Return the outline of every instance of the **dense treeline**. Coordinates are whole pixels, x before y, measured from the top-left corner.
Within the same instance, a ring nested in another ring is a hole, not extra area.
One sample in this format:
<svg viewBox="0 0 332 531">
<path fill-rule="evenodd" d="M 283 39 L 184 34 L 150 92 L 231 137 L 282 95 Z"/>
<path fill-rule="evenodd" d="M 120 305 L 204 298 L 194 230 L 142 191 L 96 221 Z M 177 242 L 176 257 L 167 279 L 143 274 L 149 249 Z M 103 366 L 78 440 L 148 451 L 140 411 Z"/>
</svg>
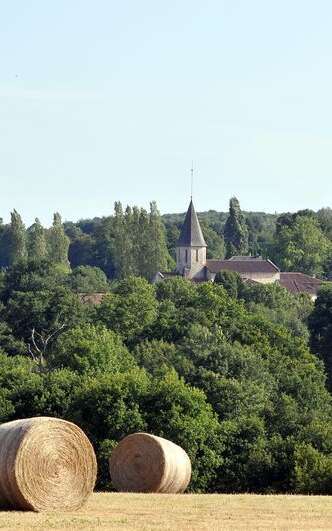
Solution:
<svg viewBox="0 0 332 531">
<path fill-rule="evenodd" d="M 143 430 L 174 440 L 188 452 L 193 462 L 193 478 L 191 489 L 195 491 L 332 493 L 332 402 L 326 383 L 324 364 L 331 382 L 331 333 L 332 289 L 324 288 L 315 305 L 305 296 L 294 297 L 278 285 L 248 285 L 232 272 L 219 275 L 215 283 L 194 284 L 178 277 L 154 286 L 143 278 L 132 276 L 110 283 L 100 269 L 83 265 L 71 270 L 45 257 L 31 260 L 24 256 L 0 274 L 0 421 L 37 415 L 51 415 L 74 421 L 84 429 L 95 446 L 100 464 L 98 484 L 99 488 L 110 488 L 107 471 L 107 456 L 118 440 L 128 433 Z M 100 305 L 83 303 L 81 292 L 105 292 Z"/>
<path fill-rule="evenodd" d="M 37 217 L 35 223 L 26 229 L 21 217 L 15 209 L 11 214 L 11 223 L 4 226 L 0 217 L 0 267 L 7 267 L 22 259 L 28 258 L 40 259 L 47 258 L 54 263 L 64 267 L 65 269 L 69 267 L 68 254 L 70 242 L 68 237 L 65 233 L 60 214 L 55 212 L 53 219 L 53 226 L 49 229 L 44 229 Z"/>
<path fill-rule="evenodd" d="M 167 250 L 165 229 L 155 202 L 151 202 L 149 214 L 145 209 L 128 207 L 123 211 L 121 203 L 116 202 L 113 216 L 88 222 L 70 223 L 62 224 L 60 214 L 54 214 L 53 226 L 49 229 L 44 229 L 37 218 L 33 225 L 26 230 L 19 214 L 14 210 L 11 216 L 11 224 L 3 225 L 0 219 L 0 267 L 6 267 L 23 258 L 49 258 L 52 262 L 66 267 L 70 266 L 89 265 L 99 267 L 106 273 L 109 278 L 124 278 L 130 275 L 140 275 L 150 280 L 159 269 L 174 268 L 174 262 Z"/>
<path fill-rule="evenodd" d="M 175 214 L 160 216 L 156 204 L 151 202 L 149 213 L 144 209 L 136 207 L 123 209 L 121 203 L 117 202 L 112 216 L 62 224 L 59 214 L 55 214 L 53 226 L 49 229 L 44 229 L 38 220 L 26 230 L 19 214 L 13 211 L 10 225 L 0 224 L 0 266 L 5 267 L 26 256 L 42 258 L 46 257 L 68 268 L 68 259 L 72 267 L 83 266 L 94 266 L 102 269 L 109 279 L 118 278 L 125 278 L 130 275 L 139 275 L 151 280 L 155 272 L 174 269 L 175 248 L 185 214 Z M 332 278 L 332 209 L 324 208 L 316 212 L 305 210 L 292 214 L 288 213 L 277 216 L 271 214 L 242 212 L 237 198 L 231 198 L 229 214 L 210 211 L 199 215 L 204 236 L 208 246 L 207 251 L 208 258 L 222 258 L 242 254 L 260 255 L 273 260 L 283 271 L 298 271 L 324 278 Z"/>
<path fill-rule="evenodd" d="M 173 440 L 185 448 L 192 460 L 194 472 L 191 488 L 196 491 L 332 493 L 332 288 L 324 287 L 314 305 L 306 296 L 294 296 L 278 285 L 249 285 L 233 272 L 218 273 L 215 283 L 194 284 L 177 277 L 154 287 L 150 282 L 156 270 L 174 269 L 174 249 L 183 217 L 179 215 L 160 216 L 155 203 L 151 203 L 149 211 L 116 203 L 113 216 L 83 221 L 62 223 L 60 215 L 55 213 L 52 227 L 45 229 L 37 219 L 31 227 L 26 228 L 19 214 L 13 210 L 10 225 L 0 224 L 0 413 L 0 421 L 36 415 L 53 415 L 75 421 L 86 431 L 95 446 L 100 464 L 99 488 L 110 488 L 107 471 L 107 456 L 118 440 L 130 432 L 144 430 Z M 232 197 L 228 215 L 215 212 L 203 213 L 200 218 L 210 257 L 229 257 L 236 254 L 262 254 L 271 258 L 284 269 L 301 271 L 328 279 L 331 275 L 332 210 L 328 209 L 276 216 L 241 212 L 239 201 Z"/>
</svg>

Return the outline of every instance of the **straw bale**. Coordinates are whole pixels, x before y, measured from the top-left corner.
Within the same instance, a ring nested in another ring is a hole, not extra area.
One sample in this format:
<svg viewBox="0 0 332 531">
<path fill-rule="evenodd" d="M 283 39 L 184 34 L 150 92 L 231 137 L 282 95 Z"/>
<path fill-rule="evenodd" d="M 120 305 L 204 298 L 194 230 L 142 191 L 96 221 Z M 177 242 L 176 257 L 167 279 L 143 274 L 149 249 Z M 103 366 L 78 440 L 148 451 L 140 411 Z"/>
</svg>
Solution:
<svg viewBox="0 0 332 531">
<path fill-rule="evenodd" d="M 89 440 L 80 428 L 74 424 L 60 419 L 45 417 L 35 417 L 8 422 L 0 426 L 0 506 L 22 510 L 33 510 L 37 511 L 52 510 L 73 510 L 81 507 L 93 490 L 96 478 L 97 467 L 95 453 Z"/>
<path fill-rule="evenodd" d="M 184 492 L 190 482 L 191 474 L 191 463 L 189 457 L 181 447 L 166 439 L 145 433 L 135 433 L 124 438 L 113 451 L 109 461 L 109 465 L 112 484 L 118 491 L 133 492 L 176 493 Z"/>
</svg>

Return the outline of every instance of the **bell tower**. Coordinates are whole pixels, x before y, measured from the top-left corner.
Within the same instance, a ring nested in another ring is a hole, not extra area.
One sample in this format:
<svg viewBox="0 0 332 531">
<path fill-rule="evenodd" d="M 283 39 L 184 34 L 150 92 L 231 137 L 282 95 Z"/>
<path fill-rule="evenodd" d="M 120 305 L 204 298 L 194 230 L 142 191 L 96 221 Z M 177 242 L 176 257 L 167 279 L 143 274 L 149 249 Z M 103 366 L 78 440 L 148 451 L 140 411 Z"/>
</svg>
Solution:
<svg viewBox="0 0 332 531">
<path fill-rule="evenodd" d="M 193 203 L 192 198 L 181 230 L 180 236 L 176 248 L 176 265 L 177 273 L 189 279 L 200 279 L 204 280 L 206 275 L 205 269 L 206 263 L 206 245 Z"/>
</svg>

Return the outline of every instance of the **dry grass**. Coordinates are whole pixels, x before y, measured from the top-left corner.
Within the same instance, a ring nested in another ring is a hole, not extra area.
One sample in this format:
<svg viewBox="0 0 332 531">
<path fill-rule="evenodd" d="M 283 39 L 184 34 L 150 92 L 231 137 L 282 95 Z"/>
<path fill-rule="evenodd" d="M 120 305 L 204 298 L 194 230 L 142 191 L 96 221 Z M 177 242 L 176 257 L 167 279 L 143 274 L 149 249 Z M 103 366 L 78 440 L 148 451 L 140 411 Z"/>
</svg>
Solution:
<svg viewBox="0 0 332 531">
<path fill-rule="evenodd" d="M 178 495 L 156 494 L 117 494 L 99 493 L 92 496 L 86 506 L 76 512 L 64 513 L 0 512 L 0 529 L 22 529 L 26 531 L 34 529 L 75 529 L 142 530 L 147 531 L 154 530 L 185 530 L 189 531 L 206 530 L 246 529 L 271 530 L 332 530 L 332 497 L 232 495 Z"/>
</svg>

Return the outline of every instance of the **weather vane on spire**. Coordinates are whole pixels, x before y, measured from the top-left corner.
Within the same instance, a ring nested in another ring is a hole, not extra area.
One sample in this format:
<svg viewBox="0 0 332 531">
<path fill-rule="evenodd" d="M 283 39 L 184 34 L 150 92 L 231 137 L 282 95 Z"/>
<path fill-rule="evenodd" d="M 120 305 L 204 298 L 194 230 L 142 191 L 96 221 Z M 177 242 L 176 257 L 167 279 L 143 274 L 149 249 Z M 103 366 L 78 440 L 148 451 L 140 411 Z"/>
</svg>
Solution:
<svg viewBox="0 0 332 531">
<path fill-rule="evenodd" d="M 193 175 L 194 173 L 193 162 L 192 160 L 191 171 L 190 169 L 191 175 L 191 200 L 193 196 Z"/>
</svg>

